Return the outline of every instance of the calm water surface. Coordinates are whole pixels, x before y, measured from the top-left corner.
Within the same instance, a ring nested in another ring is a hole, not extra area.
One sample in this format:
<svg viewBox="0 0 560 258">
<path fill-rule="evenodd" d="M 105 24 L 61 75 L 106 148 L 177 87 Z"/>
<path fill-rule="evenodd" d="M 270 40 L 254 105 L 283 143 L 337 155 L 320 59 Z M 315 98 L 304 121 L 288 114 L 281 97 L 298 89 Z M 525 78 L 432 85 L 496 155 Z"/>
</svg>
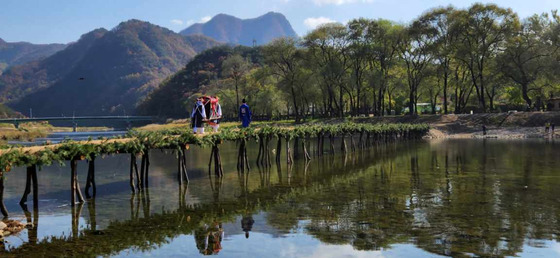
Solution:
<svg viewBox="0 0 560 258">
<path fill-rule="evenodd" d="M 23 256 L 135 256 L 178 257 L 216 254 L 227 257 L 423 257 L 450 256 L 496 256 L 549 257 L 560 256 L 560 147 L 558 142 L 528 141 L 473 140 L 469 139 L 408 143 L 392 143 L 347 155 L 315 157 L 308 163 L 298 159 L 292 167 L 287 166 L 283 156 L 280 166 L 274 164 L 269 168 L 259 168 L 254 163 L 257 146 L 250 145 L 251 172 L 241 173 L 236 172 L 236 149 L 234 144 L 224 144 L 221 149 L 225 175 L 221 180 L 208 176 L 209 149 L 190 148 L 188 155 L 190 183 L 180 188 L 177 182 L 176 161 L 174 152 L 151 151 L 150 190 L 131 195 L 128 183 L 129 155 L 108 156 L 96 161 L 97 198 L 73 209 L 69 204 L 70 169 L 68 165 L 44 167 L 39 173 L 39 210 L 34 212 L 30 196 L 28 214 L 18 204 L 25 185 L 25 169 L 19 168 L 7 174 L 5 199 L 12 218 L 36 224 L 17 235 L 5 238 L 3 249 L 6 255 Z M 85 185 L 86 161 L 78 164 L 81 187 Z"/>
</svg>

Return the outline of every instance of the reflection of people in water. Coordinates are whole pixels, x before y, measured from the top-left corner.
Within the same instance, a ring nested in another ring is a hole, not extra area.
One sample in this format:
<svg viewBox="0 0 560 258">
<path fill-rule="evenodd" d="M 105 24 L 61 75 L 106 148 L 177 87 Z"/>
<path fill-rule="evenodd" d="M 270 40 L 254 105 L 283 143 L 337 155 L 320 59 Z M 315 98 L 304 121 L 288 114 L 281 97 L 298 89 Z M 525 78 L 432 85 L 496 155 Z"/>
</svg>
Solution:
<svg viewBox="0 0 560 258">
<path fill-rule="evenodd" d="M 218 254 L 222 249 L 221 243 L 224 238 L 224 231 L 221 223 L 215 222 L 211 226 L 205 225 L 201 229 L 195 230 L 194 235 L 196 244 L 201 254 L 205 255 Z"/>
<path fill-rule="evenodd" d="M 251 215 L 246 215 L 248 216 L 244 216 L 241 221 L 241 226 L 242 228 L 245 233 L 245 237 L 248 238 L 249 238 L 249 230 L 250 232 L 254 223 L 254 220 Z"/>
</svg>

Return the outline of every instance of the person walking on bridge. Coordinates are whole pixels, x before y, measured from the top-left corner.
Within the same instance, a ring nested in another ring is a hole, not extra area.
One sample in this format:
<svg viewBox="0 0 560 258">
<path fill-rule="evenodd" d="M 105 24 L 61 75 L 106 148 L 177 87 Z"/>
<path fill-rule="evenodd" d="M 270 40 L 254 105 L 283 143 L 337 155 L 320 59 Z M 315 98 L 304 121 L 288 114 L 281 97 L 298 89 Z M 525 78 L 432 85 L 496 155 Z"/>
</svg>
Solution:
<svg viewBox="0 0 560 258">
<path fill-rule="evenodd" d="M 242 104 L 239 109 L 239 118 L 242 122 L 242 127 L 245 128 L 249 126 L 251 122 L 252 116 L 251 110 L 250 109 L 246 102 L 246 99 L 242 99 Z"/>
<path fill-rule="evenodd" d="M 204 106 L 202 102 L 202 98 L 198 98 L 196 103 L 192 111 L 191 116 L 191 121 L 194 135 L 195 134 L 204 134 L 204 126 L 203 122 L 206 118 L 206 114 Z"/>
<path fill-rule="evenodd" d="M 222 111 L 221 106 L 219 102 L 219 98 L 217 96 L 213 96 L 210 100 L 211 102 L 211 106 L 210 115 L 209 120 L 210 118 L 209 124 L 212 128 L 214 133 L 218 132 L 220 120 L 222 117 Z"/>
</svg>

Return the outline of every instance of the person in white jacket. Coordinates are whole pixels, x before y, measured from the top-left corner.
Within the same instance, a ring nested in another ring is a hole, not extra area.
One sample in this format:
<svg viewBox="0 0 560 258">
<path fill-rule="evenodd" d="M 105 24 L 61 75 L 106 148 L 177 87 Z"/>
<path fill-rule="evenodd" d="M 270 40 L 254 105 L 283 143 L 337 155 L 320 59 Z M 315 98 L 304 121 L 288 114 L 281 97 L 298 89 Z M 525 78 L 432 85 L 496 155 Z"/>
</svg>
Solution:
<svg viewBox="0 0 560 258">
<path fill-rule="evenodd" d="M 193 129 L 193 133 L 204 134 L 204 128 L 203 121 L 206 120 L 206 115 L 205 108 L 202 101 L 203 101 L 202 98 L 198 98 L 196 103 L 192 111 L 191 116 L 191 120 Z"/>
</svg>

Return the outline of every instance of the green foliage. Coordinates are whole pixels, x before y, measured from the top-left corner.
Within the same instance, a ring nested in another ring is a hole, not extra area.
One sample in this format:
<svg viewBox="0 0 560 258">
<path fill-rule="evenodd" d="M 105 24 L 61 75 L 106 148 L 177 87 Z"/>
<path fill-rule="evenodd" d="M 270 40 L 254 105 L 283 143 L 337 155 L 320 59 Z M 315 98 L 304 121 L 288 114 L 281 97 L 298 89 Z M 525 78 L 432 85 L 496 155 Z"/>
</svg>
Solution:
<svg viewBox="0 0 560 258">
<path fill-rule="evenodd" d="M 188 117 L 193 99 L 198 94 L 213 94 L 218 90 L 213 90 L 211 86 L 217 84 L 213 81 L 217 78 L 224 79 L 222 70 L 223 62 L 230 56 L 239 55 L 252 64 L 258 64 L 262 59 L 259 49 L 239 46 L 235 47 L 224 45 L 209 49 L 199 54 L 181 70 L 171 77 L 166 80 L 143 101 L 138 105 L 137 110 L 140 114 L 167 117 L 179 118 Z M 223 99 L 224 95 L 228 95 L 220 92 L 218 96 Z"/>
<path fill-rule="evenodd" d="M 252 49 L 260 61 L 252 60 L 253 68 L 244 76 L 231 76 L 231 69 L 225 72 L 215 69 L 184 70 L 162 85 L 161 91 L 154 94 L 144 113 L 175 118 L 187 116 L 183 103 L 190 103 L 194 96 L 211 93 L 219 96 L 225 105 L 224 114 L 235 117 L 237 109 L 237 96 L 251 96 L 249 103 L 254 111 L 271 116 L 278 114 L 292 116 L 297 122 L 318 116 L 337 117 L 370 115 L 381 116 L 392 113 L 401 114 L 407 107 L 411 115 L 420 111 L 418 103 L 430 103 L 427 112 L 464 113 L 474 109 L 478 112 L 498 111 L 497 107 L 517 105 L 518 96 L 509 96 L 511 86 L 520 87 L 522 99 L 530 106 L 544 107 L 549 96 L 558 95 L 560 67 L 558 63 L 560 42 L 560 19 L 556 12 L 533 17 L 521 22 L 512 10 L 492 4 L 477 3 L 465 8 L 444 7 L 432 9 L 406 25 L 386 20 L 354 19 L 345 25 L 334 23 L 323 25 L 305 35 L 301 41 L 291 38 L 278 39 L 264 46 Z M 223 59 L 229 58 L 232 63 L 245 63 L 249 56 L 240 52 L 224 51 Z M 219 61 L 201 55 L 195 63 L 204 63 L 205 58 L 215 67 L 222 67 Z M 191 82 L 201 75 L 205 76 L 203 82 Z M 219 48 L 211 51 L 223 51 Z"/>
</svg>

